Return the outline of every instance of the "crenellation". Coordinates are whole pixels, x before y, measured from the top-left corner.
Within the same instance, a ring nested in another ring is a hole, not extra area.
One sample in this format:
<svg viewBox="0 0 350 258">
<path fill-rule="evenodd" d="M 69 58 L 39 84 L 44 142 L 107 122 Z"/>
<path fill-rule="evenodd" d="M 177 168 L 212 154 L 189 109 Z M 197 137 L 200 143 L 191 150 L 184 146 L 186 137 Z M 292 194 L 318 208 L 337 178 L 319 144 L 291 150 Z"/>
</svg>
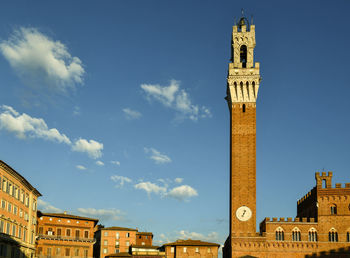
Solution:
<svg viewBox="0 0 350 258">
<path fill-rule="evenodd" d="M 340 183 L 336 183 L 335 186 L 335 188 L 342 188 L 342 184 Z"/>
</svg>

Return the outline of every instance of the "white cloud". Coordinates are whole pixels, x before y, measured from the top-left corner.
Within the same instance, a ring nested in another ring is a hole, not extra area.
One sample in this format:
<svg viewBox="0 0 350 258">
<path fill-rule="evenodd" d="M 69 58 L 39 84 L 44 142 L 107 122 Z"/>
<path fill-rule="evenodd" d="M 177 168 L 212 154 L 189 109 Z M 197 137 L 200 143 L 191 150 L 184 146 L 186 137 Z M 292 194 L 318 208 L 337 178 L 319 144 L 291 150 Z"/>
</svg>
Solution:
<svg viewBox="0 0 350 258">
<path fill-rule="evenodd" d="M 16 135 L 19 139 L 32 138 L 39 138 L 60 143 L 64 143 L 71 146 L 72 150 L 74 151 L 87 153 L 91 158 L 96 159 L 102 156 L 103 144 L 93 140 L 88 141 L 80 138 L 72 144 L 71 140 L 64 134 L 60 133 L 57 128 L 49 128 L 44 119 L 32 117 L 24 113 L 20 115 L 20 113 L 10 106 L 2 105 L 0 108 L 0 130 L 5 130 Z"/>
<path fill-rule="evenodd" d="M 75 106 L 73 111 L 73 115 L 76 116 L 80 115 L 81 114 L 80 107 L 79 106 Z"/>
<path fill-rule="evenodd" d="M 120 166 L 120 162 L 118 161 L 110 161 L 112 165 L 113 164 L 119 166 Z"/>
<path fill-rule="evenodd" d="M 49 212 L 58 213 L 62 212 L 62 210 L 56 207 L 55 207 L 49 203 L 44 201 L 40 199 L 39 198 L 37 202 L 38 205 L 38 209 L 43 212 L 46 213 L 44 212 Z"/>
<path fill-rule="evenodd" d="M 59 41 L 55 41 L 34 28 L 22 28 L 15 30 L 8 40 L 0 42 L 0 51 L 14 69 L 25 82 L 35 84 L 36 89 L 39 91 L 45 87 L 52 91 L 66 93 L 68 88 L 74 89 L 76 84 L 83 84 L 83 76 L 85 72 L 81 60 L 77 57 L 72 57 L 65 45 Z"/>
<path fill-rule="evenodd" d="M 100 166 L 104 166 L 104 163 L 102 161 L 98 160 L 97 162 L 96 160 L 96 165 Z"/>
<path fill-rule="evenodd" d="M 133 119 L 137 119 L 141 117 L 142 115 L 141 113 L 135 110 L 132 110 L 128 108 L 124 108 L 123 111 L 127 119 L 131 120 Z"/>
<path fill-rule="evenodd" d="M 200 118 L 212 117 L 210 110 L 204 106 L 200 106 L 192 104 L 191 100 L 188 93 L 184 89 L 180 89 L 180 82 L 175 80 L 171 80 L 169 86 L 162 86 L 158 84 L 153 85 L 151 84 L 141 84 L 141 87 L 145 92 L 149 101 L 154 99 L 160 102 L 167 107 L 174 109 L 178 112 L 178 118 L 181 119 L 188 118 L 194 121 L 196 121 Z"/>
<path fill-rule="evenodd" d="M 151 193 L 164 195 L 168 188 L 160 186 L 150 182 L 141 182 L 133 186 L 135 187 L 133 188 L 146 191 L 149 197 Z"/>
<path fill-rule="evenodd" d="M 196 190 L 190 186 L 186 185 L 182 185 L 174 188 L 169 191 L 166 195 L 172 198 L 174 198 L 181 201 L 188 200 L 188 198 L 195 197 L 193 196 L 198 196 L 198 194 Z"/>
<path fill-rule="evenodd" d="M 130 178 L 122 176 L 116 175 L 114 175 L 110 177 L 111 179 L 112 180 L 117 183 L 119 183 L 115 186 L 118 188 L 120 188 L 124 186 L 124 183 L 130 183 L 133 181 Z"/>
<path fill-rule="evenodd" d="M 86 170 L 87 168 L 85 166 L 81 165 L 76 165 L 76 168 L 80 170 Z"/>
<path fill-rule="evenodd" d="M 144 148 L 145 153 L 150 153 L 150 157 L 149 158 L 153 160 L 157 164 L 161 164 L 168 163 L 172 161 L 169 157 L 164 154 L 161 154 L 160 152 L 153 148 Z"/>
<path fill-rule="evenodd" d="M 0 129 L 3 129 L 15 134 L 19 138 L 23 139 L 27 137 L 35 138 L 39 138 L 47 140 L 59 142 L 60 143 L 71 144 L 70 140 L 65 134 L 61 134 L 56 128 L 49 129 L 45 121 L 41 118 L 35 118 L 28 115 L 24 113 L 21 115 L 10 106 L 2 105 L 1 108 L 2 112 L 0 114 Z"/>
<path fill-rule="evenodd" d="M 124 213 L 121 211 L 117 209 L 105 209 L 85 208 L 78 208 L 77 211 L 81 214 L 85 216 L 93 217 L 103 221 L 108 221 L 112 220 L 115 221 L 119 221 L 124 220 L 124 216 L 123 218 Z"/>
<path fill-rule="evenodd" d="M 184 179 L 182 178 L 175 178 L 175 182 L 178 183 L 182 183 Z"/>
<path fill-rule="evenodd" d="M 164 233 L 159 234 L 159 237 L 154 240 L 155 243 L 160 244 L 167 243 L 175 241 L 179 239 L 189 239 L 205 241 L 217 243 L 223 243 L 224 239 L 221 238 L 217 232 L 211 232 L 207 234 L 185 230 L 179 230 L 181 231 L 176 231 L 169 233 L 164 234 Z"/>
<path fill-rule="evenodd" d="M 80 138 L 80 139 L 75 141 L 74 145 L 72 146 L 72 150 L 74 151 L 86 153 L 88 154 L 88 156 L 94 159 L 100 158 L 102 156 L 103 144 L 98 142 L 94 140 L 88 140 Z"/>
</svg>

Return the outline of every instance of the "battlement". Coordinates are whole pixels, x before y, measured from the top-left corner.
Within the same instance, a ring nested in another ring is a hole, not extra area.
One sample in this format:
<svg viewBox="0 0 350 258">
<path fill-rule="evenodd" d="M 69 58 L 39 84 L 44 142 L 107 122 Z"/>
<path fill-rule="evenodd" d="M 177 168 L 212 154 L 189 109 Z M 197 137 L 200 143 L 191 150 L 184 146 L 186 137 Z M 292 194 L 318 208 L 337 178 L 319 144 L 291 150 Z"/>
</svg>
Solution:
<svg viewBox="0 0 350 258">
<path fill-rule="evenodd" d="M 328 176 L 326 172 L 322 172 L 320 175 L 320 172 L 316 172 L 315 174 L 316 184 L 317 187 L 322 188 L 322 183 L 325 182 L 325 188 L 331 188 L 332 186 L 332 180 L 333 172 L 329 171 L 331 172 L 328 172 Z"/>
<path fill-rule="evenodd" d="M 311 199 L 312 200 L 313 200 L 317 197 L 315 195 L 314 197 L 315 189 L 314 187 L 312 190 L 311 190 L 305 195 L 297 201 L 297 205 L 303 204 L 302 203 L 307 201 Z"/>
<path fill-rule="evenodd" d="M 278 218 L 276 217 L 271 218 L 267 217 L 266 217 L 263 222 L 268 223 L 296 223 L 294 222 L 303 223 L 315 223 L 315 218 L 311 218 L 303 217 L 302 218 L 296 217 L 293 219 L 292 217 L 288 217 L 287 219 L 283 217 Z"/>
</svg>

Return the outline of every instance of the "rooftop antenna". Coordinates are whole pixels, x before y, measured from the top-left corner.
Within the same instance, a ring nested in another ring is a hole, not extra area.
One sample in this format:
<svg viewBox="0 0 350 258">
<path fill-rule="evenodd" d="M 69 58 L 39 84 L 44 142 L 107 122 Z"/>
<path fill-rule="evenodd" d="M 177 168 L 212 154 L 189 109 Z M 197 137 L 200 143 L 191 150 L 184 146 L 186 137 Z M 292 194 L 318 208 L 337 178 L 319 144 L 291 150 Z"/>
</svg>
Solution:
<svg viewBox="0 0 350 258">
<path fill-rule="evenodd" d="M 251 15 L 251 24 L 255 24 L 253 22 L 253 15 Z"/>
</svg>

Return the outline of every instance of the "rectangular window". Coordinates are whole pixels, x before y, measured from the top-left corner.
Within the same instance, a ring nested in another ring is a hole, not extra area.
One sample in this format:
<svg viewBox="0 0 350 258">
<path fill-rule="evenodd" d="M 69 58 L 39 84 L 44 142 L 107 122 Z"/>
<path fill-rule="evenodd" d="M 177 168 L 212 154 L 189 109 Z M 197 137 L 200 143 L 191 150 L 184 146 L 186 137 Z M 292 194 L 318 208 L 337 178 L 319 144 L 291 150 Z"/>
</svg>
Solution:
<svg viewBox="0 0 350 258">
<path fill-rule="evenodd" d="M 12 228 L 12 235 L 15 236 L 16 236 L 16 225 L 13 225 Z"/>
<path fill-rule="evenodd" d="M 27 230 L 24 229 L 23 232 L 23 241 L 26 242 L 27 234 Z"/>
<path fill-rule="evenodd" d="M 79 249 L 75 249 L 75 256 L 79 256 Z"/>
<path fill-rule="evenodd" d="M 23 216 L 23 210 L 21 208 L 19 214 L 20 218 L 24 217 Z"/>
<path fill-rule="evenodd" d="M 195 252 L 198 253 L 199 252 L 199 248 L 197 247 L 196 246 Z"/>
<path fill-rule="evenodd" d="M 115 249 L 115 253 L 119 253 L 119 249 Z"/>
<path fill-rule="evenodd" d="M 57 236 L 61 236 L 62 232 L 61 234 L 61 228 L 58 228 L 57 231 Z"/>
<path fill-rule="evenodd" d="M 170 249 L 171 253 L 174 253 L 174 247 L 171 247 L 171 251 Z"/>
<path fill-rule="evenodd" d="M 36 206 L 37 206 L 35 201 L 33 201 L 33 208 L 32 206 L 33 211 L 36 211 Z"/>
<path fill-rule="evenodd" d="M 7 192 L 8 189 L 7 184 L 7 179 L 5 178 L 3 178 L 3 191 L 6 192 Z"/>
<path fill-rule="evenodd" d="M 129 236 L 130 238 L 130 233 L 129 232 L 127 233 L 126 234 L 127 239 Z"/>
<path fill-rule="evenodd" d="M 107 252 L 107 248 L 104 248 L 103 251 L 104 254 L 108 253 Z"/>
<path fill-rule="evenodd" d="M 11 181 L 9 181 L 8 185 L 8 189 L 7 193 L 10 193 L 8 194 L 13 195 L 13 185 Z"/>
<path fill-rule="evenodd" d="M 25 196 L 25 204 L 28 208 L 29 206 L 29 196 L 27 193 Z"/>
<path fill-rule="evenodd" d="M 207 251 L 209 253 L 211 253 L 211 248 L 208 248 Z"/>
<path fill-rule="evenodd" d="M 67 248 L 65 250 L 65 256 L 70 256 L 70 250 L 71 249 Z"/>
<path fill-rule="evenodd" d="M 52 253 L 52 249 L 51 248 L 47 248 L 47 256 L 50 257 L 51 257 Z"/>
<path fill-rule="evenodd" d="M 22 236 L 22 227 L 20 226 L 18 230 L 18 236 L 21 240 Z"/>
<path fill-rule="evenodd" d="M 89 238 L 89 231 L 84 231 L 84 238 Z"/>
<path fill-rule="evenodd" d="M 108 231 L 104 231 L 104 236 L 108 236 Z"/>
<path fill-rule="evenodd" d="M 17 206 L 14 205 L 13 210 L 13 212 L 16 216 L 17 214 L 18 209 Z"/>
<path fill-rule="evenodd" d="M 7 201 L 3 200 L 2 199 L 1 204 L 2 209 L 6 209 L 6 202 Z"/>
<path fill-rule="evenodd" d="M 88 256 L 88 250 L 84 250 L 84 258 L 87 258 Z"/>
<path fill-rule="evenodd" d="M 20 200 L 23 204 L 24 202 L 24 190 L 21 190 Z"/>
<path fill-rule="evenodd" d="M 8 203 L 8 212 L 12 212 L 12 204 L 10 203 Z"/>
<path fill-rule="evenodd" d="M 38 254 L 42 254 L 42 247 L 38 247 Z"/>
<path fill-rule="evenodd" d="M 183 250 L 184 253 L 188 252 L 187 251 L 187 247 L 184 247 Z"/>
<path fill-rule="evenodd" d="M 104 245 L 107 246 L 108 244 L 108 240 L 104 240 Z"/>
<path fill-rule="evenodd" d="M 66 236 L 70 236 L 71 234 L 71 233 L 70 229 L 67 229 L 66 232 Z"/>
<path fill-rule="evenodd" d="M 56 248 L 56 255 L 60 255 L 61 253 L 61 248 Z"/>
<path fill-rule="evenodd" d="M 129 247 L 130 243 L 129 241 L 126 241 L 126 246 Z"/>
<path fill-rule="evenodd" d="M 76 238 L 79 238 L 80 236 L 80 230 L 76 230 L 75 235 Z"/>
<path fill-rule="evenodd" d="M 10 234 L 10 223 L 8 222 L 7 221 L 6 234 Z"/>
<path fill-rule="evenodd" d="M 43 227 L 39 227 L 39 234 L 42 235 L 43 233 Z"/>
<path fill-rule="evenodd" d="M 117 232 L 116 235 L 116 239 L 119 239 L 120 237 L 119 232 Z"/>
<path fill-rule="evenodd" d="M 119 247 L 119 243 L 120 245 L 119 241 L 116 241 L 115 243 L 116 247 Z"/>
<path fill-rule="evenodd" d="M 3 233 L 4 231 L 4 221 L 0 220 L 0 233 Z"/>
</svg>

